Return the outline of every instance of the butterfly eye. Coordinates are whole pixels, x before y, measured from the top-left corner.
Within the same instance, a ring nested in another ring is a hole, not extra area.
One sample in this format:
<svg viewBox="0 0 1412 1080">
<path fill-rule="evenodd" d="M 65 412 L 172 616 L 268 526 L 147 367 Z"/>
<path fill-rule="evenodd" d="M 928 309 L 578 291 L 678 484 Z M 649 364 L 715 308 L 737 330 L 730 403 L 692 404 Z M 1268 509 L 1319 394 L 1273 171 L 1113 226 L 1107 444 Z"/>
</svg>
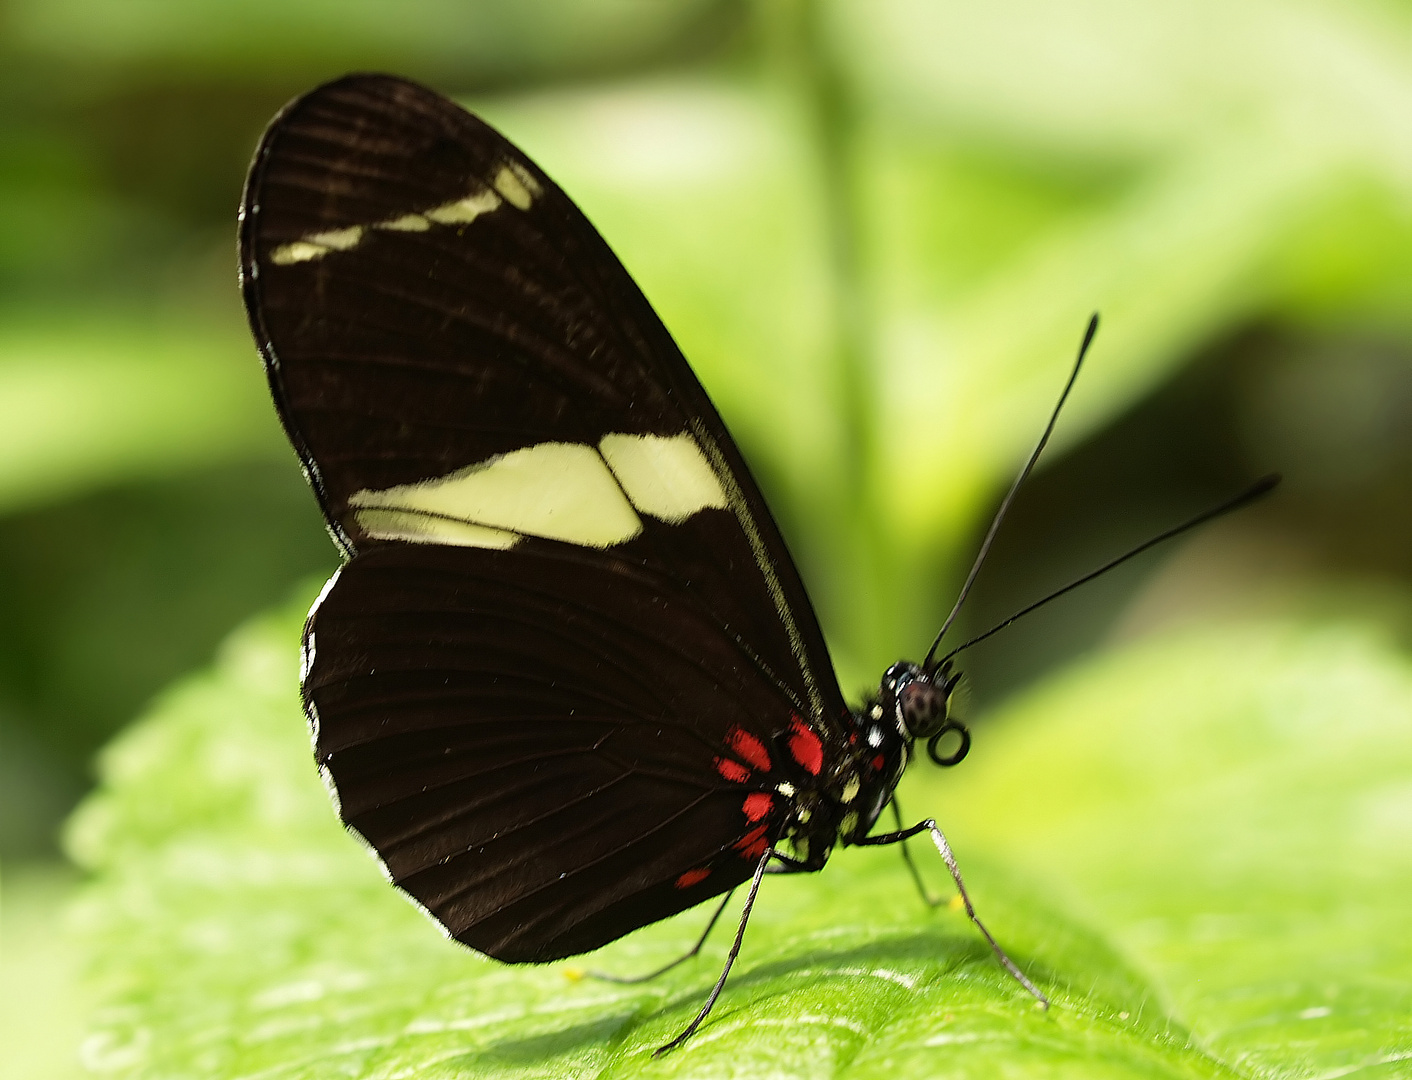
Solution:
<svg viewBox="0 0 1412 1080">
<path fill-rule="evenodd" d="M 947 718 L 947 689 L 920 678 L 907 681 L 898 692 L 898 702 L 903 720 L 910 734 L 915 738 L 925 738 L 937 731 Z"/>
</svg>

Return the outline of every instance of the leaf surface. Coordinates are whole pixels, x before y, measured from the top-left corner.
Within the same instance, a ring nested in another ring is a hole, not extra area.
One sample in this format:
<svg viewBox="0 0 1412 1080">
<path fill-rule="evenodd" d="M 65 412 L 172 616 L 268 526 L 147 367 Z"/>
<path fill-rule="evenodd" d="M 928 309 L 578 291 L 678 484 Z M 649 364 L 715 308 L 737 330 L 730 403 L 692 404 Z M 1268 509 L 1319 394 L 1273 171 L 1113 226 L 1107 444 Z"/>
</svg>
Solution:
<svg viewBox="0 0 1412 1080">
<path fill-rule="evenodd" d="M 1411 959 L 1401 897 L 1408 883 L 1406 788 L 1412 754 L 1406 662 L 1367 635 L 1265 627 L 1118 652 L 1032 696 L 1003 724 L 983 731 L 965 769 L 919 779 L 905 794 L 910 813 L 943 808 L 979 906 L 999 937 L 1056 1002 L 1044 1014 L 1002 973 L 959 911 L 923 909 L 894 850 L 839 852 L 823 874 L 767 880 L 738 968 L 710 1021 L 683 1050 L 656 1061 L 648 1053 L 686 1024 L 713 981 L 727 942 L 720 932 L 702 957 L 647 985 L 623 986 L 574 977 L 572 965 L 500 966 L 440 937 L 337 824 L 311 762 L 294 686 L 299 607 L 238 632 L 212 670 L 176 688 L 105 754 L 102 787 L 71 824 L 70 850 L 97 874 L 80 908 L 104 1005 L 85 1047 L 89 1067 L 113 1076 L 228 1078 L 610 1076 L 981 1076 L 1188 1077 L 1307 1074 L 1394 1057 L 1404 1044 Z M 632 935 L 585 960 L 585 965 L 628 973 L 660 963 L 690 943 L 708 912 L 699 909 Z M 939 865 L 920 844 L 915 854 L 937 885 Z"/>
</svg>

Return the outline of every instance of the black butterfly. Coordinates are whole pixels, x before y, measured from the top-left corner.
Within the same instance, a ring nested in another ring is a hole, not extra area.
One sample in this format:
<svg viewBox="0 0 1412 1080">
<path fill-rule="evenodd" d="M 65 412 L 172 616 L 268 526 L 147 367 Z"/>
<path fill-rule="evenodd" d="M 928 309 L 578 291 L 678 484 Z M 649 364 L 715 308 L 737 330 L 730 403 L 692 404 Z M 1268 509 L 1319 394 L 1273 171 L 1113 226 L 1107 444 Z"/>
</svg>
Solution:
<svg viewBox="0 0 1412 1080">
<path fill-rule="evenodd" d="M 735 948 L 766 869 L 819 870 L 836 844 L 886 844 L 928 831 L 961 885 L 947 842 L 932 821 L 870 837 L 919 739 L 941 765 L 961 759 L 970 739 L 946 708 L 956 677 L 948 661 L 894 664 L 860 712 L 845 706 L 814 612 L 774 521 L 725 426 L 665 328 L 599 234 L 557 186 L 501 135 L 447 99 L 401 78 L 354 74 L 292 102 L 264 134 L 249 175 L 241 211 L 240 252 L 244 297 L 280 415 L 347 563 L 326 587 L 305 628 L 303 691 L 320 765 L 345 823 L 372 844 L 391 878 L 460 941 L 503 962 L 543 962 L 587 951 L 750 881 Z M 695 1031 L 725 983 L 729 961 L 706 1005 L 670 1048 Z M 1043 1003 L 1044 999 L 986 933 L 1004 965 Z M 936 747 L 949 732 L 961 742 L 949 757 Z"/>
</svg>

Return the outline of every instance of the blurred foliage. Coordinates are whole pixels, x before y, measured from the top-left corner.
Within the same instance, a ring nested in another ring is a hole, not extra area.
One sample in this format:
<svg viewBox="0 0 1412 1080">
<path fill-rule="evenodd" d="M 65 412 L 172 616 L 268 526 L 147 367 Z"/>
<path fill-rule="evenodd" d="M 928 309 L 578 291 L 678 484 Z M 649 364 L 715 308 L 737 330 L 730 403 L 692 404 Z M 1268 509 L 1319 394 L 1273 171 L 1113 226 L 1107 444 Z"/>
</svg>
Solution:
<svg viewBox="0 0 1412 1080">
<path fill-rule="evenodd" d="M 7 874 L 0 884 L 0 1046 L 0 1063 L 4 1076 L 18 1080 L 65 1080 L 83 1075 L 76 1050 L 87 1033 L 89 998 L 80 980 L 84 961 L 73 939 L 55 932 L 55 914 L 67 903 L 76 878 L 71 867 L 37 863 Z"/>
<path fill-rule="evenodd" d="M 1317 644 L 1322 626 L 1377 625 L 1399 643 L 1412 631 L 1412 9 L 1398 0 L 939 3 L 927 0 L 409 0 L 408 4 L 141 0 L 5 0 L 0 9 L 0 831 L 5 880 L 6 985 L 53 985 L 25 968 L 64 954 L 51 914 L 60 879 L 13 861 L 54 858 L 54 826 L 88 785 L 90 756 L 162 686 L 205 661 L 228 628 L 335 561 L 270 409 L 233 285 L 233 214 L 246 161 L 262 126 L 286 98 L 352 68 L 397 70 L 464 97 L 544 165 L 599 224 L 679 339 L 751 459 L 810 584 L 847 690 L 863 688 L 887 662 L 925 649 L 1003 485 L 1042 425 L 1090 309 L 1102 309 L 1105 325 L 1047 463 L 1019 501 L 957 630 L 976 632 L 1111 554 L 1275 467 L 1288 482 L 1270 503 L 1106 578 L 966 655 L 976 720 L 1086 649 L 1186 628 L 1186 663 L 1222 663 L 1221 617 L 1292 619 Z M 1196 854 L 1176 839 L 1139 867 L 1135 841 L 1106 873 L 1081 859 L 1067 870 L 1020 841 L 1025 833 L 982 739 L 968 792 L 1003 828 L 946 799 L 947 814 L 994 845 L 989 880 L 1034 879 L 988 906 L 1056 976 L 1102 977 L 1095 1001 L 1152 993 L 1218 1057 L 1260 1072 L 1329 1072 L 1345 1027 L 1314 1034 L 1307 1064 L 1240 1041 L 1239 1008 L 1191 990 L 1202 966 L 1257 983 L 1260 970 L 1332 970 L 1270 929 L 1326 917 L 1356 933 L 1410 937 L 1378 906 L 1277 909 L 1269 878 L 1232 909 L 1257 958 L 1164 907 L 1165 879 Z M 859 858 L 798 889 L 823 906 L 732 992 L 765 1022 L 794 946 L 834 925 L 868 943 L 869 890 L 895 887 L 888 864 Z M 1258 714 L 1256 666 L 1238 702 L 1229 684 L 1193 687 L 1184 723 L 1223 761 Z M 907 912 L 874 928 L 932 980 L 958 962 L 991 977 L 963 926 L 934 941 Z M 672 1001 L 645 1040 L 691 1005 L 697 974 L 587 1009 L 584 1028 L 606 1035 Z M 0 1068 L 67 1075 L 59 1028 L 13 1023 L 0 1040 Z M 1062 678 L 1005 727 L 1017 747 L 1077 721 Z M 945 1045 L 962 1057 L 1021 1033 L 998 982 L 980 1010 L 1012 1021 Z M 261 901 L 274 921 L 339 902 L 282 882 Z M 1163 645 L 1146 660 L 1116 659 L 1091 692 L 1142 676 L 1160 700 Z M 572 1050 L 549 1035 L 563 1020 L 516 1026 L 515 1062 Z M 1233 831 L 1227 858 L 1259 868 L 1263 825 Z M 1327 976 L 1379 1018 L 1393 1001 L 1344 973 Z M 538 1002 L 567 993 L 553 974 L 503 976 Z M 167 822 L 149 841 L 112 834 L 145 867 L 165 851 Z M 1077 911 L 1142 972 L 1124 975 L 1097 938 L 1075 937 Z M 1128 812 L 1097 803 L 1064 819 L 1072 834 Z M 665 926 L 622 945 L 624 959 L 682 936 Z M 1155 1054 L 1145 1029 L 1108 1026 L 1104 1036 Z M 1406 958 L 1394 949 L 1369 968 L 1407 980 Z M 405 956 L 439 948 L 412 919 Z M 1248 646 L 1283 671 L 1278 634 Z M 1111 874 L 1130 872 L 1131 899 L 1118 903 Z M 1311 700 L 1325 666 L 1307 645 Z M 170 933 L 223 933 L 217 916 Z M 1035 903 L 1065 881 L 1065 911 Z M 1367 645 L 1368 664 L 1392 671 L 1396 658 Z M 827 1031 L 875 1030 L 840 1013 Z M 1397 861 L 1356 845 L 1379 873 Z M 419 1000 L 412 960 L 397 985 Z M 453 951 L 426 963 L 477 966 Z M 1350 860 L 1327 873 L 1364 881 Z M 1348 715 L 1329 704 L 1330 738 Z M 150 795 L 159 819 L 174 792 Z M 178 1038 L 200 1036 L 194 1011 Z M 1053 767 L 1090 775 L 1065 755 Z"/>
</svg>

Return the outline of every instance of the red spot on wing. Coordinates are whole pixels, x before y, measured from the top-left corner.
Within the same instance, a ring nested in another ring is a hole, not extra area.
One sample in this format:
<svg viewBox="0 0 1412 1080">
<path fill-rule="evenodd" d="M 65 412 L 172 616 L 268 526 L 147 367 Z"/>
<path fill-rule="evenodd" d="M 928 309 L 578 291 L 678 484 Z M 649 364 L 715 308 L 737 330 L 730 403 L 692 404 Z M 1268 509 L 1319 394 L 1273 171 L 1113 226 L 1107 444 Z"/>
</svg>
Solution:
<svg viewBox="0 0 1412 1080">
<path fill-rule="evenodd" d="M 761 825 L 753 829 L 736 842 L 734 847 L 745 859 L 759 859 L 765 853 L 769 846 L 766 835 L 768 827 Z"/>
<path fill-rule="evenodd" d="M 750 776 L 749 770 L 742 765 L 730 759 L 718 756 L 714 760 L 715 768 L 724 779 L 736 783 L 744 783 Z"/>
<path fill-rule="evenodd" d="M 763 772 L 771 771 L 771 763 L 764 744 L 755 736 L 739 728 L 735 728 L 728 734 L 727 741 L 731 749 L 746 763 Z"/>
<path fill-rule="evenodd" d="M 683 873 L 675 880 L 675 888 L 680 889 L 687 889 L 704 881 L 711 873 L 710 868 L 696 868 Z"/>
<path fill-rule="evenodd" d="M 773 808 L 773 797 L 767 792 L 753 792 L 745 797 L 742 809 L 747 819 L 751 822 L 755 822 L 766 816 Z"/>
<path fill-rule="evenodd" d="M 801 766 L 812 775 L 818 775 L 822 769 L 823 759 L 823 747 L 818 735 L 805 725 L 799 718 L 795 717 L 792 723 L 788 743 L 789 752 Z"/>
<path fill-rule="evenodd" d="M 885 756 L 879 752 L 873 759 L 871 763 L 871 766 L 874 771 L 881 771 L 884 767 L 886 763 Z"/>
</svg>

